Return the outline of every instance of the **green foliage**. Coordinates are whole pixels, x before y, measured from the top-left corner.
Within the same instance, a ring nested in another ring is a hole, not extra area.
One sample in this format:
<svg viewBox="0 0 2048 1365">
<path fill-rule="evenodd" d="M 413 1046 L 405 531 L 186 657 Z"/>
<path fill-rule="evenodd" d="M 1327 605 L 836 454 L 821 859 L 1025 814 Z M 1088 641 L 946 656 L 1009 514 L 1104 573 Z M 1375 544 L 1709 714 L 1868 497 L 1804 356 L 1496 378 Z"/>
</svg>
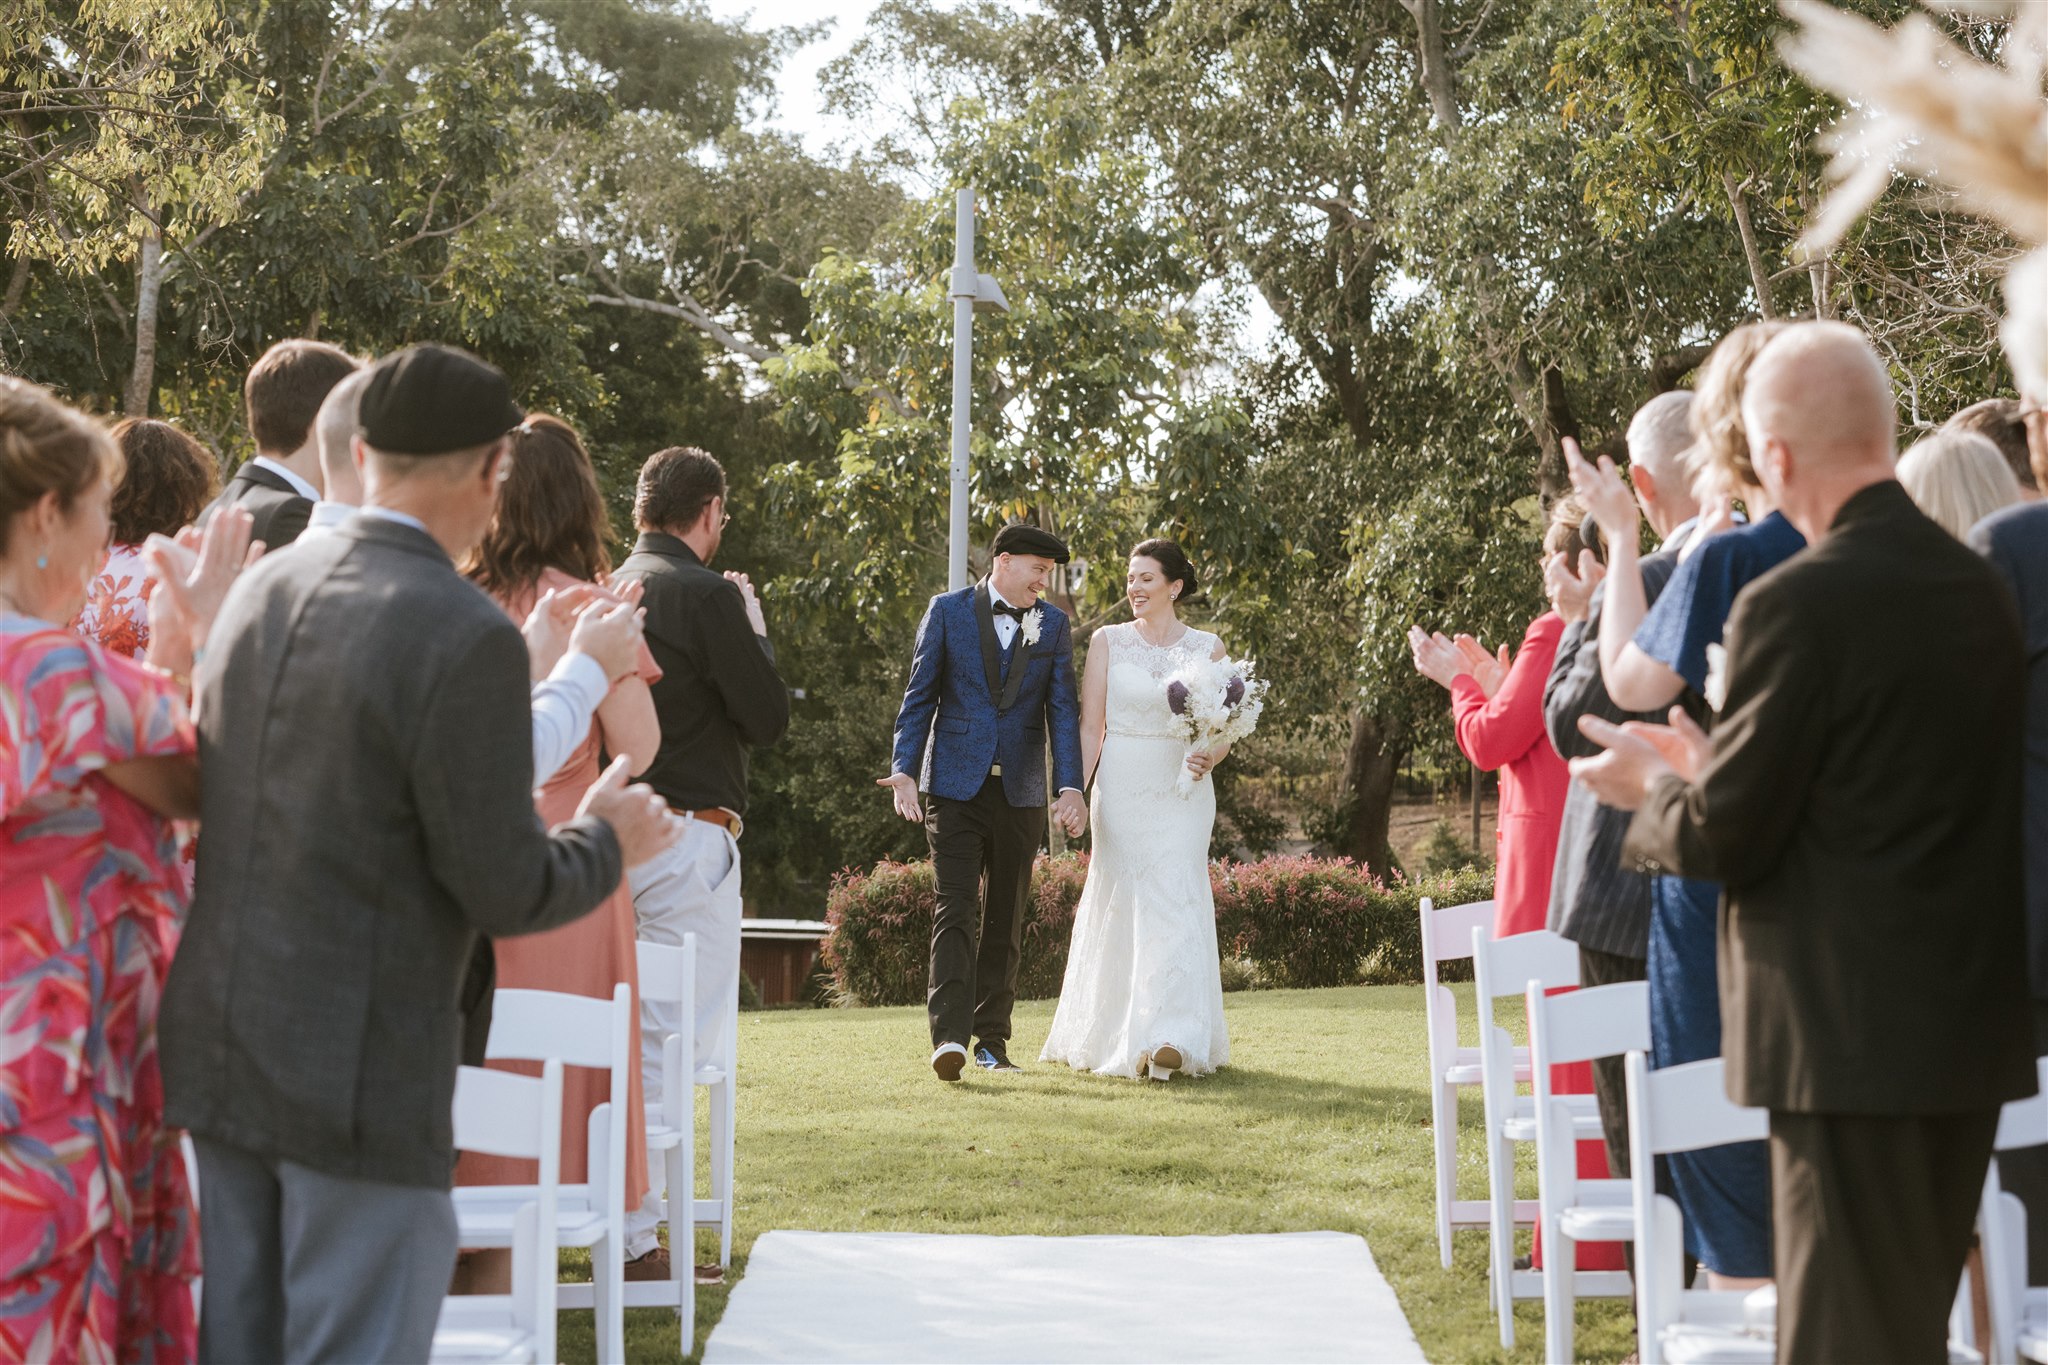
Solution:
<svg viewBox="0 0 2048 1365">
<path fill-rule="evenodd" d="M 1438 818 L 1417 851 L 1423 874 L 1433 874 L 1454 872 L 1477 866 L 1483 861 L 1477 850 L 1461 836 L 1455 823 L 1447 816 Z"/>
</svg>

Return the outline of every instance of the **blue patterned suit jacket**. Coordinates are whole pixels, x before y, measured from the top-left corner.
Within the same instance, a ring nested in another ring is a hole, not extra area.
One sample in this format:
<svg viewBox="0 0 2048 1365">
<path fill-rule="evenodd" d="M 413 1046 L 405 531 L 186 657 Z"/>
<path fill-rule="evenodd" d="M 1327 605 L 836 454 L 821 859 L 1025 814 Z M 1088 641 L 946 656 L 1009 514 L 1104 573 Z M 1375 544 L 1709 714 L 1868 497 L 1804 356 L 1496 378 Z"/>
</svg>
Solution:
<svg viewBox="0 0 2048 1365">
<path fill-rule="evenodd" d="M 1045 743 L 1050 732 L 1055 788 L 1081 790 L 1082 768 L 1078 705 L 1070 621 L 1059 609 L 1042 600 L 1035 605 L 1044 614 L 1037 644 L 1027 645 L 1019 630 L 1007 661 L 1000 647 L 985 583 L 934 597 L 920 626 L 910 673 L 896 727 L 893 771 L 919 776 L 921 789 L 937 797 L 965 801 L 979 793 L 994 766 L 1001 765 L 1004 796 L 1012 807 L 1043 807 L 1046 803 Z"/>
</svg>

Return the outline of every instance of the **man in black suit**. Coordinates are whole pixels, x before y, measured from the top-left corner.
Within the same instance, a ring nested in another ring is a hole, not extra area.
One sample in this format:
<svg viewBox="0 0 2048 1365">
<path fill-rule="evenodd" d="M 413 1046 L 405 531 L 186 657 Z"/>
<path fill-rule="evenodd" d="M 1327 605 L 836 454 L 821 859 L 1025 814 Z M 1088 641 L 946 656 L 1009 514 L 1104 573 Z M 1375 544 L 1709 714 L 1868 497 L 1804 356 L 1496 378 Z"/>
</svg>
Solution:
<svg viewBox="0 0 2048 1365">
<path fill-rule="evenodd" d="M 334 346 L 313 340 L 293 339 L 270 346 L 246 377 L 244 393 L 246 417 L 258 453 L 239 468 L 209 510 L 230 505 L 244 506 L 254 517 L 253 538 L 274 551 L 292 543 L 306 528 L 323 486 L 314 426 L 317 414 L 328 392 L 359 367 L 355 359 Z"/>
<path fill-rule="evenodd" d="M 1583 783 L 1572 782 L 1566 798 L 1546 927 L 1578 945 L 1583 986 L 1646 980 L 1651 897 L 1650 878 L 1618 860 L 1630 816 L 1601 805 Z M 1673 391 L 1656 396 L 1636 412 L 1626 432 L 1630 481 L 1643 515 L 1661 542 L 1659 551 L 1620 571 L 1641 573 L 1645 603 L 1657 601 L 1694 529 L 1700 506 L 1691 489 L 1691 392 Z M 1545 690 L 1545 726 L 1554 748 L 1566 760 L 1600 752 L 1578 729 L 1580 718 L 1592 714 L 1615 722 L 1656 718 L 1622 710 L 1608 696 L 1601 670 L 1599 645 L 1605 588 L 1553 560 L 1545 575 L 1552 605 L 1567 622 Z M 1611 1173 L 1629 1175 L 1627 1114 L 1623 1057 L 1595 1060 L 1592 1070 Z"/>
<path fill-rule="evenodd" d="M 1945 1361 L 1946 1321 L 1965 1256 L 2001 1104 L 2035 1090 L 2026 983 L 2020 833 L 2024 661 L 2017 615 L 1994 570 L 1915 508 L 1893 476 L 1895 414 L 1885 369 L 1861 334 L 1839 323 L 1803 323 L 1772 340 L 1749 371 L 1742 409 L 1753 463 L 1776 506 L 1806 537 L 1810 547 L 1742 592 L 1728 626 L 1727 694 L 1711 741 L 1676 712 L 1673 729 L 1583 722 L 1609 752 L 1572 768 L 1607 805 L 1637 810 L 1625 851 L 1645 866 L 1723 882 L 1720 992 L 1731 1098 L 1770 1110 L 1779 1361 Z"/>
<path fill-rule="evenodd" d="M 527 649 L 518 627 L 454 567 L 488 528 L 517 412 L 502 374 L 462 352 L 422 346 L 383 360 L 361 396 L 367 506 L 333 534 L 262 561 L 239 581 L 218 615 L 199 674 L 203 842 L 195 897 L 160 1011 L 160 1052 L 170 1121 L 194 1135 L 206 1203 L 200 1356 L 209 1361 L 425 1361 L 456 1258 L 451 1121 L 460 1023 L 456 996 L 477 935 L 530 933 L 574 920 L 610 896 L 628 864 L 651 857 L 676 831 L 659 798 L 614 767 L 586 798 L 578 818 L 548 832 L 535 814 Z"/>
</svg>

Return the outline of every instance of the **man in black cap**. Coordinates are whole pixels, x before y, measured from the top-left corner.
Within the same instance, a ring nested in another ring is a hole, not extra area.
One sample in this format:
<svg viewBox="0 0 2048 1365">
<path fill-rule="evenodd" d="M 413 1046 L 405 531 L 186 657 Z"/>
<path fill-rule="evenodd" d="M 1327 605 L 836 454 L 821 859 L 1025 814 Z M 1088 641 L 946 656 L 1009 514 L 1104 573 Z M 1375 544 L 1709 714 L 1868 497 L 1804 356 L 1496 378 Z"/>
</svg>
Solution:
<svg viewBox="0 0 2048 1365">
<path fill-rule="evenodd" d="M 879 784 L 892 788 L 895 808 L 905 819 L 925 822 L 933 855 L 939 906 L 934 920 L 928 995 L 934 1071 L 942 1080 L 957 1080 L 969 1058 L 968 1042 L 978 1040 L 971 1060 L 987 1071 L 1018 1070 L 1006 1055 L 1032 866 L 1046 831 L 1046 747 L 1050 732 L 1056 800 L 1052 816 L 1075 837 L 1086 827 L 1078 699 L 1068 618 L 1040 597 L 1052 569 L 1070 558 L 1065 544 L 1037 527 L 1014 523 L 997 534 L 989 577 L 979 585 L 934 597 L 921 626 L 895 734 L 893 772 Z M 929 796 L 929 813 L 920 806 L 920 789 Z"/>
<path fill-rule="evenodd" d="M 451 1120 L 459 1030 L 457 991 L 476 936 L 538 932 L 586 914 L 676 832 L 661 800 L 615 765 L 589 793 L 578 818 L 549 833 L 534 810 L 527 651 L 518 627 L 454 568 L 488 528 L 518 411 L 501 373 L 465 353 L 427 345 L 381 361 L 360 398 L 366 507 L 331 535 L 262 561 L 239 581 L 217 618 L 200 672 L 204 840 L 194 901 L 161 1007 L 160 1052 L 170 1121 L 193 1133 L 206 1200 L 201 1358 L 209 1360 L 425 1360 L 456 1257 Z"/>
</svg>

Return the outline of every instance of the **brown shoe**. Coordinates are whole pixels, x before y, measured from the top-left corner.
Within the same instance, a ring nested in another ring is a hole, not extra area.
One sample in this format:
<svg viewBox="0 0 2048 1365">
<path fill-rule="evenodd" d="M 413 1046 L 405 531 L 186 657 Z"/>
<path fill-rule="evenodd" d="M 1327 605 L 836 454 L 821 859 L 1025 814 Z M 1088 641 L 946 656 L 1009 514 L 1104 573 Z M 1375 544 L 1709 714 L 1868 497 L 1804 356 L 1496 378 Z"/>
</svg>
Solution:
<svg viewBox="0 0 2048 1365">
<path fill-rule="evenodd" d="M 624 1267 L 624 1280 L 631 1282 L 666 1281 L 672 1278 L 672 1264 L 669 1248 L 658 1246 L 652 1250 L 636 1258 L 626 1261 Z"/>
<path fill-rule="evenodd" d="M 703 1263 L 694 1267 L 695 1283 L 701 1286 L 712 1286 L 724 1283 L 725 1275 L 724 1269 L 719 1263 Z"/>
</svg>

